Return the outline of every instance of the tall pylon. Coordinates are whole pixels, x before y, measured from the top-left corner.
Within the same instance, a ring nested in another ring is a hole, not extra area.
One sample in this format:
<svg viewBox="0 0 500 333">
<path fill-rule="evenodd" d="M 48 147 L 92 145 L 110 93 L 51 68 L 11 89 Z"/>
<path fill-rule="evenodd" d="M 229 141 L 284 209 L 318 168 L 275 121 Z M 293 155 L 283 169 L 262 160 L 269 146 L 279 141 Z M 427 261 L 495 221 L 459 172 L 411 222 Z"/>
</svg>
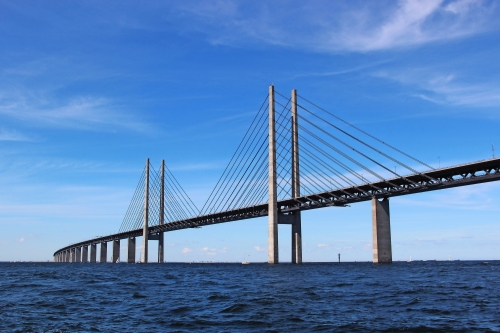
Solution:
<svg viewBox="0 0 500 333">
<path fill-rule="evenodd" d="M 296 198 L 300 196 L 300 183 L 299 154 L 298 131 L 297 95 L 297 92 L 294 88 L 291 93 L 291 103 L 292 107 L 291 111 L 292 115 L 292 156 L 292 198 Z M 296 210 L 293 214 L 292 231 L 292 257 L 291 262 L 297 264 L 302 264 L 302 245 L 301 222 L 301 212 Z"/>
<path fill-rule="evenodd" d="M 275 109 L 274 90 L 274 86 L 269 86 L 269 128 L 268 169 L 268 264 L 279 264 L 278 243 L 278 218 L 277 195 L 276 172 L 276 142 L 275 119 Z"/>
<path fill-rule="evenodd" d="M 148 228 L 149 206 L 149 158 L 147 158 L 146 163 L 145 185 L 144 196 L 143 220 L 143 241 L 141 263 L 148 263 Z"/>
</svg>

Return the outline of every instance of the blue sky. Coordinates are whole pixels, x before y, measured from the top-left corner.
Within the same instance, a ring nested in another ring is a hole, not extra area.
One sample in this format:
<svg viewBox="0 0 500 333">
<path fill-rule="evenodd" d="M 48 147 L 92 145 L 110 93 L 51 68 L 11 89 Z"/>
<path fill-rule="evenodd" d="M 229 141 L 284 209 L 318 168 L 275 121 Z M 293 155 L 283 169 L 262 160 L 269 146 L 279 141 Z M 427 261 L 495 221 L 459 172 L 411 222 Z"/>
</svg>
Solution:
<svg viewBox="0 0 500 333">
<path fill-rule="evenodd" d="M 500 154 L 499 126 L 500 122 L 500 7 L 496 1 L 454 0 L 399 1 L 274 1 L 270 3 L 250 1 L 198 1 L 180 2 L 84 1 L 78 2 L 0 1 L 0 230 L 0 260 L 50 260 L 55 249 L 80 240 L 118 231 L 147 157 L 157 167 L 163 158 L 198 206 L 202 206 L 264 98 L 271 83 L 285 95 L 295 88 L 304 96 L 367 131 L 434 166 L 448 166 L 492 157 L 492 143 Z M 500 252 L 500 182 L 391 199 L 393 260 L 426 259 L 497 259 Z M 304 261 L 332 261 L 340 251 L 343 260 L 371 261 L 371 204 L 362 203 L 346 208 L 331 208 L 303 213 Z M 214 260 L 219 261 L 241 261 L 246 252 L 251 261 L 267 261 L 267 218 L 166 233 L 166 261 Z M 289 226 L 280 226 L 280 260 L 290 261 Z"/>
</svg>

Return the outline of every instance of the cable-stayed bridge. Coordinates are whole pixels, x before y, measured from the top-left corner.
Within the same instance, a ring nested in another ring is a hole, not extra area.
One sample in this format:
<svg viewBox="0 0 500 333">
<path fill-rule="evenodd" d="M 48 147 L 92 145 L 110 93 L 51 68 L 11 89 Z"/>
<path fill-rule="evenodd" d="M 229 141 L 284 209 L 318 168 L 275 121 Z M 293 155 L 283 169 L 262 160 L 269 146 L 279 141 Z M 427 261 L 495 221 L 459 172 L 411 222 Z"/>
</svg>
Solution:
<svg viewBox="0 0 500 333">
<path fill-rule="evenodd" d="M 164 262 L 164 233 L 177 230 L 258 217 L 268 216 L 268 263 L 279 263 L 278 244 L 278 224 L 292 224 L 292 263 L 302 263 L 301 211 L 333 206 L 344 206 L 363 201 L 372 201 L 373 263 L 392 263 L 389 197 L 404 195 L 500 180 L 500 159 L 496 158 L 455 166 L 437 169 L 354 125 L 310 101 L 293 90 L 290 97 L 280 94 L 271 85 L 269 92 L 225 169 L 202 208 L 196 206 L 163 161 L 157 171 L 148 159 L 122 223 L 117 233 L 71 244 L 56 251 L 53 258 L 57 262 L 97 262 L 97 245 L 100 245 L 100 262 L 107 262 L 107 243 L 112 241 L 112 262 L 118 262 L 121 239 L 128 239 L 127 263 L 136 263 L 136 237 L 142 237 L 142 248 L 140 262 L 148 263 L 149 240 L 158 240 L 158 262 Z"/>
</svg>

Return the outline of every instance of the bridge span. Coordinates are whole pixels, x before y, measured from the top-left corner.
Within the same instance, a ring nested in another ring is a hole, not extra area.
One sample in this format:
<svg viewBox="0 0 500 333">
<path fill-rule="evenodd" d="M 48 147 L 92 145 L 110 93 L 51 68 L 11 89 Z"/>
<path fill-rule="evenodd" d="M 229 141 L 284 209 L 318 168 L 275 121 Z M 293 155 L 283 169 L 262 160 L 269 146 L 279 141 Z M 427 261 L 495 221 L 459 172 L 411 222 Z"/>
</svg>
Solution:
<svg viewBox="0 0 500 333">
<path fill-rule="evenodd" d="M 451 167 L 434 168 L 356 127 L 304 98 L 304 103 L 298 103 L 297 91 L 293 90 L 290 99 L 276 92 L 271 85 L 269 93 L 246 134 L 204 206 L 199 210 L 187 195 L 163 161 L 158 172 L 153 168 L 148 159 L 135 193 L 118 233 L 86 240 L 60 248 L 54 254 L 54 262 L 97 262 L 97 245 L 100 244 L 100 262 L 107 263 L 107 243 L 112 242 L 112 262 L 119 261 L 121 240 L 127 239 L 127 263 L 136 263 L 136 237 L 142 236 L 143 247 L 140 262 L 148 263 L 149 240 L 158 240 L 158 262 L 164 262 L 164 233 L 177 230 L 260 217 L 268 216 L 268 263 L 275 264 L 279 263 L 278 244 L 278 224 L 290 224 L 292 228 L 292 263 L 302 263 L 301 211 L 334 206 L 345 206 L 364 201 L 372 201 L 373 263 L 392 263 L 389 198 L 394 197 L 500 180 L 500 157 Z M 361 139 L 344 128 L 357 131 L 369 139 Z M 396 165 L 410 172 L 406 175 L 397 174 Z M 426 171 L 418 171 L 417 166 L 426 167 Z M 388 167 L 388 163 L 394 164 L 394 171 Z M 324 117 L 321 112 L 326 113 L 331 119 Z M 317 108 L 315 113 L 310 105 Z"/>
</svg>

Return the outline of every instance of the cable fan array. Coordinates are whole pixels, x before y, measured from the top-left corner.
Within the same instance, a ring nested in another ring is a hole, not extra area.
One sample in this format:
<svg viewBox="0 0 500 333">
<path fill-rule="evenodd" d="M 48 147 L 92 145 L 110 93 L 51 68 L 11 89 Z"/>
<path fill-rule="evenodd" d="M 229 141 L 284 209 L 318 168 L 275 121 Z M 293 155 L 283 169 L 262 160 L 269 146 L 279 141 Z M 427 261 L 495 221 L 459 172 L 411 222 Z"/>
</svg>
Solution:
<svg viewBox="0 0 500 333">
<path fill-rule="evenodd" d="M 206 215 L 246 207 L 248 207 L 267 202 L 267 196 L 268 176 L 267 172 L 268 154 L 268 119 L 266 110 L 267 98 L 266 97 L 229 162 L 201 210 L 199 215 Z"/>
<path fill-rule="evenodd" d="M 434 169 L 430 166 L 368 133 L 299 95 L 297 105 L 299 136 L 299 159 L 301 195 L 306 195 L 331 191 L 379 181 L 389 182 L 393 178 L 404 178 L 398 170 L 406 170 L 413 174 L 421 174 L 416 168 Z M 277 100 L 276 104 L 291 111 L 289 105 Z M 285 95 L 275 92 L 286 100 Z M 354 136 L 353 131 L 362 136 Z"/>
<path fill-rule="evenodd" d="M 376 186 L 372 182 L 381 181 L 399 187 L 391 183 L 391 179 L 403 178 L 411 183 L 415 183 L 400 175 L 402 169 L 414 174 L 421 174 L 417 169 L 435 170 L 432 167 L 370 134 L 299 95 L 297 104 L 300 193 L 296 196 L 303 196 L 350 188 L 362 185 Z M 163 222 L 188 221 L 194 218 L 266 204 L 268 200 L 269 130 L 269 100 L 266 96 L 232 157 L 202 208 L 198 210 L 192 201 L 166 166 L 164 172 L 164 209 Z M 277 200 L 284 200 L 292 198 L 292 130 L 291 99 L 276 91 L 274 96 L 275 110 L 276 169 Z M 141 228 L 143 224 L 146 167 L 143 171 L 119 231 L 124 232 Z M 161 169 L 157 172 L 150 164 L 149 173 L 149 226 L 161 224 Z"/>
<path fill-rule="evenodd" d="M 164 173 L 164 183 L 163 200 L 164 206 L 163 223 L 185 220 L 198 216 L 199 212 L 198 209 L 184 190 L 167 166 L 165 166 Z M 145 167 L 142 173 L 132 199 L 126 213 L 119 230 L 119 233 L 138 229 L 142 228 L 144 221 L 144 205 L 146 178 L 146 171 L 148 168 Z M 150 163 L 149 165 L 149 182 L 148 205 L 148 224 L 152 226 L 161 224 L 161 209 L 160 204 L 161 200 L 161 169 L 157 171 Z"/>
</svg>

